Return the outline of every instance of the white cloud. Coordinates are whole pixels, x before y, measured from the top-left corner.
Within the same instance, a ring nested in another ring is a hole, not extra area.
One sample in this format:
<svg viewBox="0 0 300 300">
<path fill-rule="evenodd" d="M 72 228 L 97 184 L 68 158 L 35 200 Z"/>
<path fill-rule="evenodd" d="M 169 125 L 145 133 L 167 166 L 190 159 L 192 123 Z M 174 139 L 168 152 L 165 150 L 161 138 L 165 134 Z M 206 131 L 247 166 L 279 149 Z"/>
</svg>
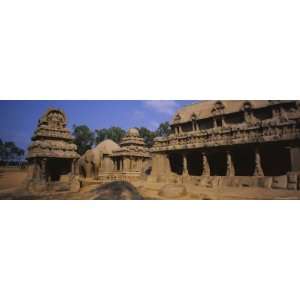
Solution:
<svg viewBox="0 0 300 300">
<path fill-rule="evenodd" d="M 153 131 L 157 130 L 159 126 L 159 122 L 153 121 L 152 121 L 148 124 L 148 128 Z"/>
<path fill-rule="evenodd" d="M 163 113 L 170 115 L 174 114 L 174 113 L 178 107 L 178 104 L 173 100 L 149 100 L 144 102 L 145 106 L 154 110 L 158 112 Z"/>
</svg>

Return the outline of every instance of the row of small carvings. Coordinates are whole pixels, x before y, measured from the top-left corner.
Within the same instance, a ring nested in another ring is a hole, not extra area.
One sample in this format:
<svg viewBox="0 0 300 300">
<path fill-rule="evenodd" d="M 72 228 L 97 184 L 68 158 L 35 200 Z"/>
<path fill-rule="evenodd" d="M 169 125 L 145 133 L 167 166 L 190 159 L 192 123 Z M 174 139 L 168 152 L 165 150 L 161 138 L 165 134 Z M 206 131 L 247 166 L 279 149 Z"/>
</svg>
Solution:
<svg viewBox="0 0 300 300">
<path fill-rule="evenodd" d="M 53 141 L 45 140 L 47 141 L 36 140 L 38 141 L 33 141 L 29 147 L 28 146 L 28 150 L 39 149 L 46 149 L 53 150 L 51 149 L 64 150 L 71 150 L 75 151 L 77 150 L 77 146 L 75 144 L 63 142 L 64 141 Z"/>
<path fill-rule="evenodd" d="M 128 148 L 122 147 L 121 149 L 115 150 L 114 149 L 113 154 L 117 154 L 119 155 L 124 153 L 125 154 L 129 154 L 133 153 L 141 155 L 148 154 L 148 150 L 144 148 Z"/>
<path fill-rule="evenodd" d="M 172 136 L 180 136 L 204 134 L 226 132 L 238 131 L 243 130 L 251 130 L 259 128 L 279 127 L 284 126 L 296 126 L 298 121 L 298 125 L 300 121 L 300 120 L 288 120 L 284 119 L 280 120 L 275 119 L 277 120 L 272 120 L 267 122 L 265 121 L 261 121 L 249 123 L 244 123 L 233 125 L 226 124 L 221 127 L 217 127 L 205 129 L 201 129 L 194 131 L 183 132 L 175 134 L 169 135 Z M 158 140 L 160 139 L 159 137 Z"/>
<path fill-rule="evenodd" d="M 174 148 L 174 149 L 178 146 L 192 145 L 197 147 L 201 147 L 211 145 L 215 146 L 218 145 L 243 144 L 248 143 L 263 142 L 267 142 L 281 140 L 292 140 L 300 138 L 300 130 L 291 134 L 282 135 L 276 134 L 269 136 L 260 135 L 242 136 L 233 138 L 229 137 L 225 139 L 204 139 L 196 141 L 194 140 L 188 140 L 177 142 L 176 144 L 164 143 L 155 144 L 151 151 L 155 151 L 161 149 L 161 147 L 165 147 Z"/>
<path fill-rule="evenodd" d="M 123 181 L 134 178 L 140 175 L 137 171 L 136 174 L 131 174 L 133 175 L 127 174 L 122 174 L 121 171 L 117 171 L 115 172 L 120 172 L 119 174 L 117 173 L 110 175 L 102 175 L 102 174 L 98 176 L 98 179 L 101 180 L 123 180 Z"/>
<path fill-rule="evenodd" d="M 28 153 L 28 157 L 53 157 L 72 158 L 76 158 L 80 156 L 76 153 L 76 152 L 68 150 L 57 150 L 39 149 L 33 149 L 29 152 Z"/>
<path fill-rule="evenodd" d="M 60 126 L 51 125 L 47 125 L 41 124 L 43 125 L 39 125 L 37 130 L 50 130 L 63 132 L 67 132 L 69 131 L 66 127 Z"/>
<path fill-rule="evenodd" d="M 179 144 L 184 144 L 190 142 L 199 142 L 213 140 L 231 139 L 240 138 L 244 138 L 258 136 L 271 136 L 276 135 L 280 136 L 289 134 L 293 134 L 299 132 L 299 128 L 296 127 L 296 124 L 288 124 L 284 126 L 253 127 L 252 128 L 248 127 L 246 128 L 235 130 L 230 130 L 226 129 L 220 130 L 211 130 L 203 131 L 192 134 L 177 135 L 177 136 L 171 134 L 168 138 L 155 140 L 155 145 L 163 146 Z"/>
<path fill-rule="evenodd" d="M 268 137 L 258 136 L 250 138 L 228 139 L 224 139 L 220 141 L 216 140 L 209 140 L 196 143 L 189 143 L 170 145 L 156 145 L 152 148 L 151 149 L 151 153 L 155 152 L 159 152 L 169 150 L 189 149 L 202 148 L 211 147 L 224 146 L 228 146 L 248 144 L 261 143 L 276 141 L 283 140 L 287 141 L 288 140 L 299 140 L 300 138 L 300 131 L 298 134 L 294 134 L 289 136 L 281 137 L 276 136 Z"/>
<path fill-rule="evenodd" d="M 36 130 L 34 136 L 35 137 L 53 137 L 69 139 L 73 139 L 72 135 L 67 131 L 61 132 L 63 131 L 41 130 Z"/>
</svg>

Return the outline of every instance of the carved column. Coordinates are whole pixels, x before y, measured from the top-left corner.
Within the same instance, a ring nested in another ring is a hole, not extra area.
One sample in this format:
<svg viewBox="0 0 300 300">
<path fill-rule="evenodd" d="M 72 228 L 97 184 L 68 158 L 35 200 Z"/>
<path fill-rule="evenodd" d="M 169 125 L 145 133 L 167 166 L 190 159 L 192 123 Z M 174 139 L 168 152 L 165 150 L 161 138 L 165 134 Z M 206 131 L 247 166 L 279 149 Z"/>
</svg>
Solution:
<svg viewBox="0 0 300 300">
<path fill-rule="evenodd" d="M 193 119 L 192 124 L 192 131 L 195 131 L 196 129 L 195 125 L 195 121 Z"/>
<path fill-rule="evenodd" d="M 235 176 L 235 170 L 234 165 L 232 159 L 232 157 L 230 151 L 227 151 L 227 167 L 226 176 Z"/>
<path fill-rule="evenodd" d="M 300 171 L 300 147 L 289 147 L 288 150 L 289 150 L 291 165 L 291 171 Z"/>
<path fill-rule="evenodd" d="M 79 159 L 77 158 L 76 157 L 74 164 L 75 171 L 74 169 L 75 175 L 77 175 L 78 177 L 79 173 L 79 162 L 78 164 Z"/>
<path fill-rule="evenodd" d="M 163 163 L 164 173 L 167 175 L 171 174 L 171 168 L 169 156 L 168 154 L 164 154 L 163 159 Z"/>
<path fill-rule="evenodd" d="M 46 180 L 47 178 L 46 169 L 46 165 L 47 159 L 45 158 L 44 157 L 41 161 L 41 170 L 40 179 L 42 180 Z"/>
<path fill-rule="evenodd" d="M 188 171 L 187 160 L 187 154 L 185 153 L 182 154 L 183 160 L 183 174 L 184 176 L 188 175 Z"/>
<path fill-rule="evenodd" d="M 120 169 L 123 173 L 124 169 L 124 160 L 122 157 L 120 160 Z"/>
<path fill-rule="evenodd" d="M 256 147 L 255 150 L 255 168 L 253 176 L 264 176 L 264 174 L 261 164 L 261 160 L 260 153 L 258 147 Z"/>
<path fill-rule="evenodd" d="M 39 168 L 37 159 L 35 159 L 37 158 L 33 159 L 33 176 L 32 174 L 33 179 L 38 179 L 39 177 L 38 168 Z"/>
<path fill-rule="evenodd" d="M 153 153 L 152 158 L 152 168 L 151 175 L 157 175 L 159 172 L 159 168 L 158 164 L 159 158 L 159 154 L 155 153 Z"/>
<path fill-rule="evenodd" d="M 75 175 L 75 160 L 74 158 L 71 162 L 71 175 Z"/>
<path fill-rule="evenodd" d="M 216 118 L 213 118 L 213 127 L 216 128 L 217 126 L 217 122 Z"/>
<path fill-rule="evenodd" d="M 130 161 L 128 157 L 124 157 L 123 160 L 123 171 L 128 172 L 126 171 L 130 171 Z"/>
<path fill-rule="evenodd" d="M 203 171 L 202 172 L 202 176 L 210 176 L 210 168 L 206 153 L 204 151 L 202 154 L 202 167 Z"/>
</svg>

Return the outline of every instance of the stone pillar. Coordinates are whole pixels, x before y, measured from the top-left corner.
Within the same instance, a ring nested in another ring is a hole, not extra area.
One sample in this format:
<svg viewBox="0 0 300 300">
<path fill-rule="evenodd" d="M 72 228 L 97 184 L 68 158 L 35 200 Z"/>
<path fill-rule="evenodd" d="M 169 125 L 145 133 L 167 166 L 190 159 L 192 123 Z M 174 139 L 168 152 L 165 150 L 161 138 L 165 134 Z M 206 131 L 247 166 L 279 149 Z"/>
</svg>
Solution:
<svg viewBox="0 0 300 300">
<path fill-rule="evenodd" d="M 291 172 L 300 171 L 300 147 L 289 147 L 290 158 L 291 164 Z"/>
<path fill-rule="evenodd" d="M 180 135 L 182 132 L 182 128 L 180 124 L 178 128 L 179 130 Z"/>
<path fill-rule="evenodd" d="M 142 170 L 142 158 L 139 157 L 138 160 L 138 171 L 141 172 Z"/>
<path fill-rule="evenodd" d="M 124 171 L 128 172 L 129 170 L 130 172 L 130 159 L 127 157 L 125 157 L 124 160 Z"/>
<path fill-rule="evenodd" d="M 260 153 L 258 147 L 256 147 L 255 150 L 255 168 L 253 176 L 264 176 L 264 174 L 261 164 L 261 160 Z"/>
<path fill-rule="evenodd" d="M 222 127 L 225 127 L 226 125 L 225 117 L 223 116 L 221 117 Z"/>
<path fill-rule="evenodd" d="M 75 175 L 79 176 L 80 175 L 79 168 L 79 159 L 78 157 L 75 161 Z"/>
<path fill-rule="evenodd" d="M 202 176 L 210 176 L 210 168 L 206 153 L 204 151 L 202 154 L 202 166 L 203 170 L 202 172 Z"/>
<path fill-rule="evenodd" d="M 73 159 L 71 163 L 71 175 L 75 175 L 75 159 Z"/>
<path fill-rule="evenodd" d="M 183 160 L 183 175 L 186 176 L 188 175 L 188 171 L 187 160 L 187 154 L 185 153 L 182 154 Z"/>
<path fill-rule="evenodd" d="M 217 126 L 217 122 L 216 118 L 213 118 L 213 125 L 215 129 Z"/>
<path fill-rule="evenodd" d="M 41 161 L 41 172 L 40 176 L 41 174 L 40 178 L 41 180 L 45 180 L 46 182 L 47 178 L 46 169 L 46 165 L 47 159 L 45 158 L 44 157 Z"/>
<path fill-rule="evenodd" d="M 230 151 L 227 151 L 227 167 L 226 176 L 235 176 L 235 170 L 234 165 L 232 159 L 232 157 Z"/>
<path fill-rule="evenodd" d="M 33 179 L 38 179 L 39 177 L 39 173 L 38 168 L 39 170 L 38 162 L 36 158 L 34 158 L 33 161 L 33 173 L 32 175 Z"/>
<path fill-rule="evenodd" d="M 167 175 L 171 174 L 171 169 L 170 160 L 168 154 L 164 154 L 163 157 L 163 163 L 162 165 L 163 169 L 163 173 Z"/>
</svg>

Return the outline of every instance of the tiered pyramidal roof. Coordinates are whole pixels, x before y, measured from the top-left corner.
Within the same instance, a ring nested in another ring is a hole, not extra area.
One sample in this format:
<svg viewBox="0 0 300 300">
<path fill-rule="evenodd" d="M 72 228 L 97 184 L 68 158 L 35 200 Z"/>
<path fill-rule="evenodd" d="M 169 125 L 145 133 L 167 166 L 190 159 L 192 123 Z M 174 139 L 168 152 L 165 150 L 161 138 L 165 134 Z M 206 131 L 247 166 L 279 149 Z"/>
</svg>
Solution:
<svg viewBox="0 0 300 300">
<path fill-rule="evenodd" d="M 28 149 L 28 153 L 27 158 L 45 157 L 60 158 L 70 158 L 72 159 L 80 157 L 76 151 L 77 147 L 73 142 L 73 138 L 67 127 L 67 119 L 65 114 L 62 110 L 58 109 L 48 109 L 46 113 L 39 119 L 37 128 L 32 138 L 32 142 Z"/>
<path fill-rule="evenodd" d="M 136 128 L 132 128 L 130 129 L 129 129 L 126 135 L 122 139 L 120 143 L 120 149 L 113 151 L 113 156 L 131 156 L 146 157 L 150 157 L 149 151 L 145 146 L 144 140 L 140 136 L 139 132 Z"/>
</svg>

